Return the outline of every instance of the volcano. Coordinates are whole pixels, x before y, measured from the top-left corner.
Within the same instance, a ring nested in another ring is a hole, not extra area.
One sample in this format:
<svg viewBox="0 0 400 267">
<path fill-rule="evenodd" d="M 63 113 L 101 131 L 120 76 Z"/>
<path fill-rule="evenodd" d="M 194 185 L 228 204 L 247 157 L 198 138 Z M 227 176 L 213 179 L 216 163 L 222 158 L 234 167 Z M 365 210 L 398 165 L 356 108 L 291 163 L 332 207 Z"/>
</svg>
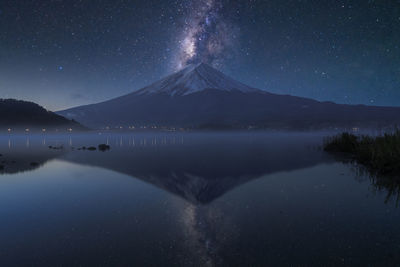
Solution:
<svg viewBox="0 0 400 267">
<path fill-rule="evenodd" d="M 394 107 L 386 107 L 336 104 L 332 102 L 321 102 L 311 99 L 287 95 L 274 94 L 248 86 L 229 77 L 208 65 L 202 64 L 190 65 L 180 71 L 135 92 L 100 103 L 77 107 L 57 112 L 58 114 L 77 121 L 84 125 L 92 128 L 140 126 L 147 126 L 197 128 L 250 128 L 301 130 L 310 129 L 352 128 L 381 128 L 400 124 L 400 108 Z"/>
</svg>

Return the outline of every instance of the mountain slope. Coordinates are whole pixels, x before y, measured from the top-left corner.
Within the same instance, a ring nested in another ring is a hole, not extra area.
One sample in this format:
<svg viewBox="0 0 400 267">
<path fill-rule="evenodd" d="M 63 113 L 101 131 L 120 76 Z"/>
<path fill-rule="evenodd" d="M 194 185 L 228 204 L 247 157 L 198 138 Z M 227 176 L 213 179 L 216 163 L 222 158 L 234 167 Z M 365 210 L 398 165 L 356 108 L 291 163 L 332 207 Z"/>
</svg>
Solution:
<svg viewBox="0 0 400 267">
<path fill-rule="evenodd" d="M 137 126 L 150 125 L 183 127 L 206 128 L 224 127 L 231 128 L 241 128 L 252 126 L 263 128 L 286 129 L 314 129 L 337 127 L 382 127 L 396 124 L 400 124 L 400 108 L 345 105 L 341 105 L 328 102 L 321 102 L 310 99 L 285 95 L 272 94 L 261 90 L 249 87 L 226 76 L 220 72 L 204 64 L 192 65 L 151 85 L 140 90 L 102 103 L 78 107 L 58 112 L 58 114 L 74 119 L 89 127 L 112 127 L 133 125 Z"/>
<path fill-rule="evenodd" d="M 205 64 L 202 63 L 190 65 L 180 71 L 136 92 L 135 94 L 142 95 L 157 94 L 164 93 L 173 96 L 183 96 L 202 91 L 206 89 L 216 89 L 229 92 L 230 91 L 239 91 L 244 93 L 261 91 L 257 89 L 251 88 L 243 84 L 232 79 L 220 72 Z"/>
<path fill-rule="evenodd" d="M 64 130 L 68 128 L 80 129 L 84 129 L 84 127 L 78 123 L 74 121 L 69 120 L 59 115 L 52 112 L 48 111 L 42 107 L 37 104 L 30 102 L 12 99 L 0 99 L 0 127 L 4 128 L 21 129 L 29 128 L 33 130 L 33 129 L 52 128 L 65 128 Z"/>
</svg>

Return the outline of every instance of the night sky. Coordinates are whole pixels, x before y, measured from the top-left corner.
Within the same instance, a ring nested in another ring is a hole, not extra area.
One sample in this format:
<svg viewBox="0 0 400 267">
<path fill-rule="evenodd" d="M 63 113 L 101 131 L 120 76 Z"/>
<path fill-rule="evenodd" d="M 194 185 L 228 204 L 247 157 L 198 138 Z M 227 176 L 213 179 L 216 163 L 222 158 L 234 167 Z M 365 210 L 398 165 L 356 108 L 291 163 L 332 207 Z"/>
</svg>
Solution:
<svg viewBox="0 0 400 267">
<path fill-rule="evenodd" d="M 223 0 L 183 0 L 179 1 L 153 0 L 130 1 L 126 0 L 35 0 L 0 0 L 0 97 L 30 100 L 40 104 L 51 110 L 58 110 L 74 106 L 102 101 L 137 90 L 191 63 L 204 62 L 251 86 L 281 94 L 288 94 L 341 103 L 400 106 L 400 0 L 315 1 L 299 0 L 294 1 L 268 0 L 227 1 Z"/>
</svg>

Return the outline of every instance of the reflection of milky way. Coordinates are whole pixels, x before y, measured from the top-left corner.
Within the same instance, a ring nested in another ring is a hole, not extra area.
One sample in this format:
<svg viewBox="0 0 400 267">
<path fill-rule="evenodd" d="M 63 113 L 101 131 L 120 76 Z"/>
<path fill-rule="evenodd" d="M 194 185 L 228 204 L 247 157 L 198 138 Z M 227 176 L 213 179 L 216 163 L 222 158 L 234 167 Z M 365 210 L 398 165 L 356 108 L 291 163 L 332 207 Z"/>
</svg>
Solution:
<svg viewBox="0 0 400 267">
<path fill-rule="evenodd" d="M 188 203 L 182 214 L 182 220 L 185 232 L 186 240 L 185 246 L 188 251 L 188 259 L 184 259 L 183 265 L 188 266 L 194 261 L 200 266 L 217 266 L 221 265 L 223 260 L 220 251 L 224 250 L 224 247 L 229 245 L 232 241 L 237 238 L 238 230 L 227 217 L 226 214 L 222 213 L 221 211 L 209 206 L 198 206 Z"/>
<path fill-rule="evenodd" d="M 192 10 L 184 21 L 184 27 L 183 32 L 178 42 L 179 46 L 178 54 L 176 58 L 175 67 L 177 70 L 188 64 L 202 62 L 207 63 L 215 67 L 220 67 L 226 57 L 228 57 L 236 39 L 236 35 L 234 27 L 223 17 L 223 5 L 220 0 L 206 0 L 198 1 L 192 0 L 187 7 Z"/>
</svg>

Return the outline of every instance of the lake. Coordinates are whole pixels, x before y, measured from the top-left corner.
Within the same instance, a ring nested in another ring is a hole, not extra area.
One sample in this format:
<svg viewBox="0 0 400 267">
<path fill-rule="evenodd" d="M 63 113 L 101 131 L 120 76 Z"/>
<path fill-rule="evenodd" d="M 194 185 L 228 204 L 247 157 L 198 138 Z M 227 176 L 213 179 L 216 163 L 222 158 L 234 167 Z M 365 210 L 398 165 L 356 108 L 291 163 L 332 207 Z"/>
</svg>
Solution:
<svg viewBox="0 0 400 267">
<path fill-rule="evenodd" d="M 247 132 L 227 133 L 132 132 L 126 133 L 44 134 L 4 135 L 0 137 L 1 168 L 0 180 L 0 266 L 262 266 L 336 266 L 340 265 L 383 266 L 400 265 L 400 210 L 397 202 L 398 194 L 374 183 L 367 173 L 361 172 L 355 165 L 342 162 L 320 148 L 323 138 L 330 133 L 277 133 Z M 103 152 L 77 149 L 83 146 L 96 146 L 103 143 L 110 144 L 111 150 Z M 64 149 L 49 149 L 48 146 L 62 146 Z"/>
</svg>

